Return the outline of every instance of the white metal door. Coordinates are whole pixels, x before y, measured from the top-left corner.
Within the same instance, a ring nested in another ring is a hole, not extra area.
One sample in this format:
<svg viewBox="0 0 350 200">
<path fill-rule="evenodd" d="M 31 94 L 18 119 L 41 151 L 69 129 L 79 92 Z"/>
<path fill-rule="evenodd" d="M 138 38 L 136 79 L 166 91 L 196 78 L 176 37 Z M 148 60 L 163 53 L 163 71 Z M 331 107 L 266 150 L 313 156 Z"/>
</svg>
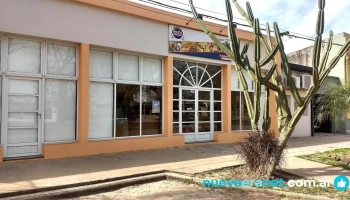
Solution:
<svg viewBox="0 0 350 200">
<path fill-rule="evenodd" d="M 209 141 L 213 139 L 213 116 L 212 111 L 213 105 L 213 91 L 209 90 L 195 89 L 188 89 L 182 88 L 180 95 L 180 123 L 180 127 L 185 137 L 185 142 L 189 143 L 192 142 Z"/>
<path fill-rule="evenodd" d="M 29 78 L 19 78 L 6 78 L 5 85 L 5 90 L 4 94 L 7 94 L 4 99 L 5 116 L 6 122 L 4 122 L 5 127 L 4 150 L 4 157 L 20 157 L 40 155 L 42 151 L 41 126 L 41 80 Z"/>
</svg>

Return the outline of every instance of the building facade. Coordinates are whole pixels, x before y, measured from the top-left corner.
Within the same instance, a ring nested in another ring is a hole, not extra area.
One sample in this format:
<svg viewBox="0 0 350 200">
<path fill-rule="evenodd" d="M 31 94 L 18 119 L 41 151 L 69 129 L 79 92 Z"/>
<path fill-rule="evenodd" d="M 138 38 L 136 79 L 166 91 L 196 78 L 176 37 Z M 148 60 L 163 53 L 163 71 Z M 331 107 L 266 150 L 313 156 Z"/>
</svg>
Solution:
<svg viewBox="0 0 350 200">
<path fill-rule="evenodd" d="M 57 158 L 172 147 L 190 145 L 200 142 L 232 143 L 240 141 L 251 130 L 245 103 L 232 62 L 226 58 L 200 29 L 196 21 L 186 24 L 191 18 L 126 1 L 98 0 L 72 0 L 68 1 L 50 0 L 0 1 L 1 75 L 1 134 L 0 161 L 27 158 Z M 270 109 L 272 121 L 271 129 L 277 134 L 276 116 L 273 93 L 271 94 Z M 225 27 L 217 24 L 207 23 L 213 32 L 223 39 L 227 39 L 226 34 L 219 32 Z M 253 34 L 242 30 L 237 30 L 238 37 L 243 41 L 253 43 Z M 252 81 L 248 79 L 249 89 L 253 91 Z M 248 53 L 251 60 L 253 55 L 252 46 Z M 17 12 L 17 17 L 8 17 Z"/>
<path fill-rule="evenodd" d="M 328 78 L 324 82 L 320 89 L 317 93 L 316 96 L 322 95 L 325 91 L 326 88 L 329 83 L 338 83 L 338 80 L 340 80 L 340 84 L 349 83 L 350 81 L 350 51 L 348 51 L 343 58 L 341 58 L 335 67 L 331 71 Z M 288 54 L 288 58 L 289 62 L 310 67 L 312 67 L 312 62 L 313 46 L 311 46 Z M 330 127 L 328 132 L 333 133 L 338 133 L 342 134 L 343 133 L 350 134 L 350 114 L 349 112 L 346 120 L 342 121 L 330 120 L 329 124 L 327 121 L 328 126 Z M 333 40 L 333 44 L 332 49 L 329 54 L 328 64 L 337 54 L 341 48 L 341 46 L 345 44 L 350 38 L 350 34 L 342 32 L 344 33 L 339 33 L 334 35 Z M 326 49 L 326 43 L 329 39 L 325 39 L 321 51 L 321 55 L 323 55 Z"/>
</svg>

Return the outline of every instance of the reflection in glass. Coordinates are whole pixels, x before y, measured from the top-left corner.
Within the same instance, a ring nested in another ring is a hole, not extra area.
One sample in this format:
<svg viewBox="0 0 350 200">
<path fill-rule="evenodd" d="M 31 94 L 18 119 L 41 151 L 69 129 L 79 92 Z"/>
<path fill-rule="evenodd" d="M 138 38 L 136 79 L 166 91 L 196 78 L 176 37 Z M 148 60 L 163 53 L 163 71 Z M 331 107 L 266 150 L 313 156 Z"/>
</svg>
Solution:
<svg viewBox="0 0 350 200">
<path fill-rule="evenodd" d="M 195 121 L 195 112 L 182 112 L 182 121 L 185 122 L 190 122 Z"/>
<path fill-rule="evenodd" d="M 76 48 L 73 46 L 62 45 L 54 44 L 48 44 L 47 47 L 47 74 L 53 75 L 70 76 L 76 76 Z"/>
<path fill-rule="evenodd" d="M 113 138 L 113 101 L 114 87 L 112 83 L 108 83 L 90 82 L 90 99 L 89 104 L 90 108 L 89 111 L 89 139 L 108 138 Z"/>
<path fill-rule="evenodd" d="M 210 112 L 198 112 L 198 120 L 201 121 L 210 121 Z"/>
<path fill-rule="evenodd" d="M 9 112 L 8 115 L 8 127 L 38 127 L 38 117 L 37 113 L 19 113 Z"/>
<path fill-rule="evenodd" d="M 180 85 L 180 80 L 182 76 L 175 70 L 175 67 L 173 70 L 173 85 Z"/>
<path fill-rule="evenodd" d="M 14 112 L 18 111 L 27 112 L 31 112 L 38 111 L 38 97 L 34 96 L 21 96 L 15 95 L 17 96 L 9 96 L 8 99 L 8 108 L 9 112 Z"/>
<path fill-rule="evenodd" d="M 231 127 L 232 131 L 239 130 L 240 130 L 240 92 L 238 91 L 232 91 L 231 94 Z"/>
<path fill-rule="evenodd" d="M 179 122 L 179 112 L 173 112 L 173 122 Z"/>
<path fill-rule="evenodd" d="M 222 123 L 220 122 L 216 123 L 214 123 L 214 131 L 217 132 L 222 131 Z"/>
<path fill-rule="evenodd" d="M 173 99 L 179 99 L 179 88 L 174 87 L 173 90 Z"/>
<path fill-rule="evenodd" d="M 184 86 L 193 86 L 195 85 L 194 81 L 195 81 L 191 75 L 189 70 L 187 70 L 184 74 L 181 81 L 181 85 Z"/>
<path fill-rule="evenodd" d="M 221 72 L 219 73 L 212 78 L 213 86 L 213 88 L 221 88 L 221 83 L 222 81 L 221 77 L 222 79 L 222 74 Z"/>
<path fill-rule="evenodd" d="M 173 111 L 178 111 L 179 109 L 179 101 L 174 100 L 173 103 Z"/>
<path fill-rule="evenodd" d="M 222 99 L 222 91 L 220 90 L 214 90 L 214 100 L 217 101 L 221 101 Z"/>
<path fill-rule="evenodd" d="M 208 74 L 206 73 L 204 73 L 203 77 L 200 84 L 201 87 L 212 88 L 212 83 L 210 78 Z"/>
<path fill-rule="evenodd" d="M 187 90 L 183 89 L 182 92 L 182 99 L 193 100 L 195 100 L 195 90 Z"/>
<path fill-rule="evenodd" d="M 198 104 L 198 111 L 211 111 L 210 102 L 203 102 L 199 101 Z"/>
<path fill-rule="evenodd" d="M 214 112 L 214 121 L 221 121 L 222 119 L 222 113 L 220 112 Z"/>
<path fill-rule="evenodd" d="M 45 141 L 71 141 L 76 139 L 76 103 L 76 81 L 64 80 L 46 79 L 45 84 L 45 136 L 44 134 Z"/>
<path fill-rule="evenodd" d="M 214 111 L 221 111 L 221 102 L 214 102 Z"/>
<path fill-rule="evenodd" d="M 194 133 L 195 131 L 195 124 L 193 123 L 182 123 L 182 133 Z"/>
<path fill-rule="evenodd" d="M 142 86 L 142 126 L 141 135 L 151 135 L 162 134 L 162 114 L 161 116 L 162 110 L 162 87 L 154 86 Z"/>
<path fill-rule="evenodd" d="M 174 60 L 173 63 L 174 69 L 175 67 L 177 71 L 178 70 L 182 75 L 183 73 L 186 69 L 188 69 L 187 65 L 185 61 Z"/>
<path fill-rule="evenodd" d="M 38 142 L 38 129 L 36 128 L 24 128 L 26 129 L 20 128 L 22 129 L 10 128 L 12 129 L 8 129 L 7 140 L 8 144 L 12 144 L 27 143 L 34 143 Z"/>
<path fill-rule="evenodd" d="M 198 93 L 198 99 L 201 100 L 210 100 L 210 91 L 203 91 L 199 90 Z"/>
<path fill-rule="evenodd" d="M 207 69 L 205 70 L 207 70 L 211 77 L 218 73 L 221 69 L 221 66 L 218 66 L 208 65 Z"/>
<path fill-rule="evenodd" d="M 210 132 L 210 123 L 199 123 L 198 126 L 198 131 L 201 132 Z"/>
<path fill-rule="evenodd" d="M 147 57 L 144 57 L 143 62 L 143 80 L 144 82 L 161 83 L 162 81 L 162 60 L 160 59 L 151 58 Z"/>
<path fill-rule="evenodd" d="M 185 111 L 195 111 L 195 101 L 182 101 L 182 110 Z"/>
<path fill-rule="evenodd" d="M 8 93 L 11 94 L 23 94 L 34 95 L 38 95 L 39 93 L 39 81 L 33 80 L 29 80 L 13 79 L 9 79 L 8 88 Z"/>
<path fill-rule="evenodd" d="M 118 78 L 119 80 L 132 81 L 139 81 L 139 57 L 134 55 L 120 54 L 118 54 Z"/>
<path fill-rule="evenodd" d="M 9 38 L 8 41 L 8 64 L 7 62 L 9 72 L 18 72 L 23 73 L 40 74 L 41 72 L 41 42 L 32 41 L 12 38 Z"/>
<path fill-rule="evenodd" d="M 111 52 L 97 50 L 91 49 L 90 52 L 90 77 L 93 78 L 108 79 L 112 79 L 113 77 L 113 53 Z"/>
<path fill-rule="evenodd" d="M 193 80 L 191 79 L 194 83 L 194 85 L 197 85 L 197 67 L 192 67 L 191 69 L 190 67 L 190 72 L 192 76 Z"/>
<path fill-rule="evenodd" d="M 174 123 L 173 126 L 173 134 L 175 134 L 179 133 L 179 124 L 178 123 Z"/>
<path fill-rule="evenodd" d="M 133 85 L 117 84 L 116 115 L 116 137 L 139 136 L 140 136 L 140 85 Z"/>
</svg>

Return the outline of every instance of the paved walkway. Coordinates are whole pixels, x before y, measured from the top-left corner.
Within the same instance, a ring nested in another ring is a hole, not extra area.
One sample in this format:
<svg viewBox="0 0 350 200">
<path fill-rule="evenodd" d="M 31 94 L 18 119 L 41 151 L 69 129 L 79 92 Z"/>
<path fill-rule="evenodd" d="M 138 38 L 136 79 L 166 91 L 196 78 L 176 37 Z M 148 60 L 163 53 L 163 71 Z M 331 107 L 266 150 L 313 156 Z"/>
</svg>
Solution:
<svg viewBox="0 0 350 200">
<path fill-rule="evenodd" d="M 31 161 L 11 162 L 5 162 L 0 165 L 0 194 L 9 192 L 58 186 L 63 185 L 94 181 L 143 173 L 167 170 L 183 173 L 191 174 L 241 164 L 238 158 L 235 144 L 224 144 L 222 145 L 186 146 L 185 147 L 121 153 L 115 154 L 82 157 L 61 159 Z M 323 135 L 309 138 L 292 138 L 289 143 L 288 152 L 289 161 L 287 168 L 291 170 L 298 170 L 309 174 L 318 172 L 313 168 L 307 167 L 308 164 L 302 165 L 299 159 L 297 163 L 292 156 L 308 154 L 318 151 L 323 151 L 336 148 L 346 147 L 350 147 L 350 136 L 344 135 Z M 318 171 L 321 166 L 315 165 Z M 323 168 L 329 172 L 331 168 Z M 333 176 L 337 175 L 335 171 Z"/>
</svg>

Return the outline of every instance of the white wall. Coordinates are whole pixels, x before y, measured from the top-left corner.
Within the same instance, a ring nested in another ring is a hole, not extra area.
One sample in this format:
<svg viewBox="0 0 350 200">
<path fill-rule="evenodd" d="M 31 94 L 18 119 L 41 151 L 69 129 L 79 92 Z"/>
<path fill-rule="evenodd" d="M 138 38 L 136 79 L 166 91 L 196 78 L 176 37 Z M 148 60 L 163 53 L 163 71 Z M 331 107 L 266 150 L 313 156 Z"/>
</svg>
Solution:
<svg viewBox="0 0 350 200">
<path fill-rule="evenodd" d="M 311 108 L 310 103 L 307 108 L 297 124 L 291 136 L 292 137 L 307 137 L 311 136 L 311 128 L 313 125 L 313 123 L 311 119 Z M 294 113 L 297 107 L 295 103 L 294 99 L 291 94 L 287 96 L 291 113 Z"/>
<path fill-rule="evenodd" d="M 12 0 L 0 0 L 0 31 L 63 40 L 87 43 L 101 46 L 146 53 L 161 55 L 168 55 L 168 25 L 164 23 L 148 20 L 128 15 L 105 9 L 65 0 Z"/>
</svg>

